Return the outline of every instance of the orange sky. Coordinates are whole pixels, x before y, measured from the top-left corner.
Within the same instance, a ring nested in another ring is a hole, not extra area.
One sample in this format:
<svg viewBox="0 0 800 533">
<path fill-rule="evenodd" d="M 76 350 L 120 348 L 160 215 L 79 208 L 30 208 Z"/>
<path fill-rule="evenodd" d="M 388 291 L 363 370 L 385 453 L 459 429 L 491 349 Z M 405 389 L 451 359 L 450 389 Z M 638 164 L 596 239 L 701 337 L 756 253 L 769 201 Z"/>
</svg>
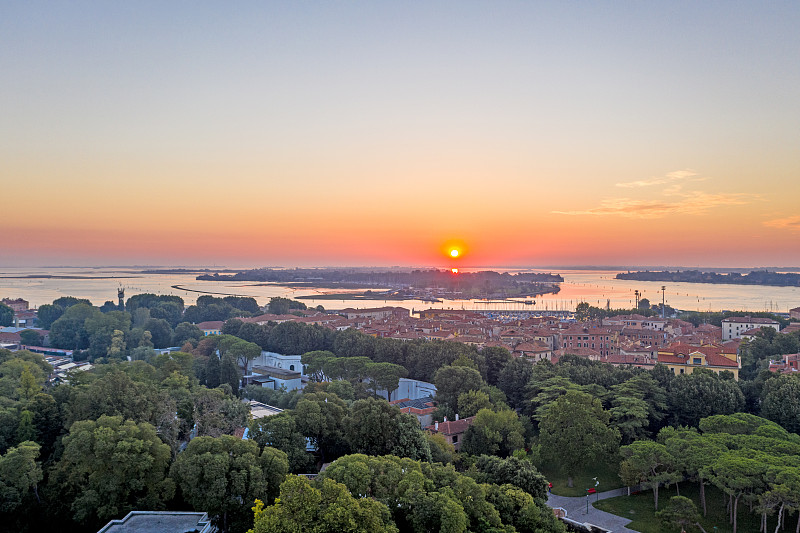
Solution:
<svg viewBox="0 0 800 533">
<path fill-rule="evenodd" d="M 188 15 L 176 7 L 69 5 L 42 12 L 26 5 L 14 5 L 0 30 L 0 45 L 15 52 L 0 60 L 0 98 L 7 103 L 0 126 L 0 188 L 6 213 L 0 240 L 0 265 L 55 264 L 446 265 L 448 243 L 458 240 L 465 249 L 458 266 L 568 265 L 799 266 L 800 257 L 800 62 L 796 61 L 800 7 L 790 3 L 764 8 L 711 3 L 705 5 L 609 7 L 605 4 L 375 5 L 296 7 L 244 3 L 235 13 L 203 5 Z"/>
</svg>

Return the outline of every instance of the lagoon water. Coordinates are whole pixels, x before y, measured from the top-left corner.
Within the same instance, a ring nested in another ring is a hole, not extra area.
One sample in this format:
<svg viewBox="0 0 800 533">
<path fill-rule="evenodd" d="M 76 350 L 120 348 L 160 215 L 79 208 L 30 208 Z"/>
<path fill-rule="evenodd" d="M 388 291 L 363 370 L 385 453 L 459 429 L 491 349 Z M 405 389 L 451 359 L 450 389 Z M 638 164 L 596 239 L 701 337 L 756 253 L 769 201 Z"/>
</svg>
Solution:
<svg viewBox="0 0 800 533">
<path fill-rule="evenodd" d="M 142 268 L 110 267 L 58 267 L 12 268 L 0 268 L 0 298 L 24 298 L 36 307 L 62 296 L 72 296 L 88 299 L 97 306 L 108 300 L 116 301 L 118 287 L 124 287 L 126 298 L 138 293 L 148 292 L 181 296 L 188 306 L 205 292 L 217 295 L 254 296 L 260 305 L 265 305 L 271 297 L 280 296 L 289 298 L 345 291 L 329 289 L 297 289 L 271 284 L 242 281 L 198 281 L 195 274 L 142 274 Z M 573 310 L 580 301 L 604 308 L 608 300 L 613 308 L 631 308 L 634 302 L 634 291 L 638 290 L 653 303 L 661 302 L 661 283 L 613 279 L 618 271 L 582 270 L 557 270 L 564 278 L 560 292 L 535 298 L 535 305 L 526 305 L 521 301 L 487 302 L 476 300 L 447 300 L 437 303 L 429 303 L 416 300 L 302 300 L 309 306 L 323 305 L 327 309 L 378 307 L 388 305 L 400 306 L 417 310 L 429 308 L 524 310 L 532 311 Z M 787 312 L 791 308 L 800 306 L 800 288 L 716 284 L 666 283 L 666 304 L 679 309 L 707 311 L 730 310 Z M 72 279 L 50 278 L 24 278 L 30 275 L 76 276 Z M 540 270 L 525 270 L 529 272 L 548 272 Z"/>
</svg>

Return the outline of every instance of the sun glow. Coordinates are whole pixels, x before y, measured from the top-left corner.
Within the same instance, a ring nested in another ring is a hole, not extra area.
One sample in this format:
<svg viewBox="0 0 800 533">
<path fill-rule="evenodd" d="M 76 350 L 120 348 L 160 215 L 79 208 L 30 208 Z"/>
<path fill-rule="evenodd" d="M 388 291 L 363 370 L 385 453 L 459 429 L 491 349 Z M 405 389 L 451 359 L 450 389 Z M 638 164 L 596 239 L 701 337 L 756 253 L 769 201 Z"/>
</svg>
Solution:
<svg viewBox="0 0 800 533">
<path fill-rule="evenodd" d="M 450 256 L 454 258 L 456 258 L 458 257 L 460 253 L 458 249 L 452 249 L 450 252 Z"/>
<path fill-rule="evenodd" d="M 457 274 L 459 273 L 459 269 L 457 268 L 452 268 L 451 271 L 453 274 Z"/>
</svg>

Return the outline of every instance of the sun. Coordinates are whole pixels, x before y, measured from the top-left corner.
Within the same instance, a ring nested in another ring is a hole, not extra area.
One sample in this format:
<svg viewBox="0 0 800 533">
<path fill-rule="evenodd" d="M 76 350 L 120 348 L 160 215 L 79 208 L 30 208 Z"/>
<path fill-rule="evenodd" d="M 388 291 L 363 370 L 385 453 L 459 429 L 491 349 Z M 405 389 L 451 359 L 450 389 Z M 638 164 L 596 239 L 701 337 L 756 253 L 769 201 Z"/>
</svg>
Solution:
<svg viewBox="0 0 800 533">
<path fill-rule="evenodd" d="M 456 258 L 458 257 L 460 253 L 458 249 L 451 249 L 450 251 L 450 255 L 451 257 Z"/>
</svg>

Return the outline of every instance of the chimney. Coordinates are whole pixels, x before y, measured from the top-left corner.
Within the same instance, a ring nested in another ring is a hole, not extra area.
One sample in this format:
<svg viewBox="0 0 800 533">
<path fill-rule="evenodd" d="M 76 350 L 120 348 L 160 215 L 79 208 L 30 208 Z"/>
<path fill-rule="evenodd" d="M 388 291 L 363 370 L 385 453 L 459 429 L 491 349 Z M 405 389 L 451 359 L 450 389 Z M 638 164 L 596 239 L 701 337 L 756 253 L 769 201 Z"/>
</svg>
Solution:
<svg viewBox="0 0 800 533">
<path fill-rule="evenodd" d="M 439 427 L 439 423 L 437 420 L 435 423 L 435 431 L 438 431 Z"/>
<path fill-rule="evenodd" d="M 444 423 L 445 422 L 447 422 L 447 418 L 445 415 L 443 418 Z"/>
<path fill-rule="evenodd" d="M 455 421 L 458 421 L 459 419 L 459 415 L 457 412 L 455 416 Z"/>
</svg>

